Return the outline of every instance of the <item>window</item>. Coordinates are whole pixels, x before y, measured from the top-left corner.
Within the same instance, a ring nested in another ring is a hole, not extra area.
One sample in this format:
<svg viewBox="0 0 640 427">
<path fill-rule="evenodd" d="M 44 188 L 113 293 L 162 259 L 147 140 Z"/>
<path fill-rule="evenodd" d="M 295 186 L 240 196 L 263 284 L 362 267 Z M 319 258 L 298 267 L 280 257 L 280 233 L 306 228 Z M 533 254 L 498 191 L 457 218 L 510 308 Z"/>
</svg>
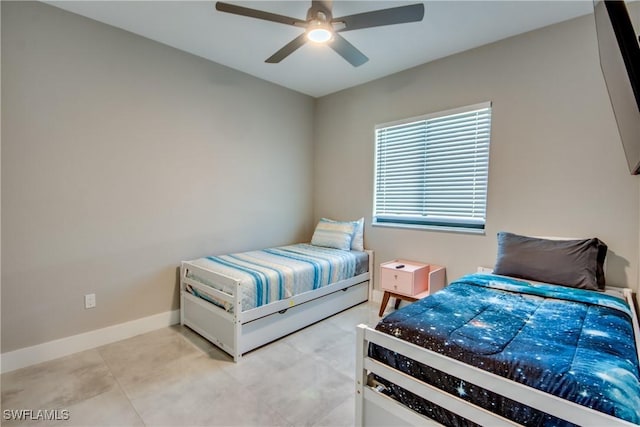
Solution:
<svg viewBox="0 0 640 427">
<path fill-rule="evenodd" d="M 374 224 L 415 227 L 429 227 L 483 231 L 485 225 L 491 117 L 491 103 L 488 102 L 401 121 L 376 126 L 375 184 L 374 197 Z"/>
</svg>

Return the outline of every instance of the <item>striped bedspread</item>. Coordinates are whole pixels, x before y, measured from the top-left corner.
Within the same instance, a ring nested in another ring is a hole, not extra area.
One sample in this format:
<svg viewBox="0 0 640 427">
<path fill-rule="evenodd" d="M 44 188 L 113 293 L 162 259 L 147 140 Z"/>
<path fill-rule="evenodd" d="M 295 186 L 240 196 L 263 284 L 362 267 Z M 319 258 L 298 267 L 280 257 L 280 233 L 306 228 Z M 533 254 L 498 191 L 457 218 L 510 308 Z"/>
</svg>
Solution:
<svg viewBox="0 0 640 427">
<path fill-rule="evenodd" d="M 356 255 L 348 251 L 314 246 L 306 243 L 227 255 L 207 257 L 192 261 L 196 265 L 240 280 L 242 292 L 242 310 L 244 311 L 322 287 L 354 276 L 356 269 Z M 228 293 L 233 291 L 208 282 L 190 271 L 187 276 L 204 284 Z M 233 307 L 205 298 L 218 305 L 222 305 L 228 311 L 232 311 Z M 193 294 L 203 297 L 194 289 L 189 289 Z"/>
</svg>

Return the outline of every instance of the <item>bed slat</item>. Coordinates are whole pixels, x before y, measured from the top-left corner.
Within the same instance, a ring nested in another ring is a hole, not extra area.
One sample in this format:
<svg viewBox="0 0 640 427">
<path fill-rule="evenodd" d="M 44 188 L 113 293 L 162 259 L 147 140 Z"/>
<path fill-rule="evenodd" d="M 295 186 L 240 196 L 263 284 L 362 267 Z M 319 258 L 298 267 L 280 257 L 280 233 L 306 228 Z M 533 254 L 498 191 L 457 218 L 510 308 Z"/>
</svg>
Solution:
<svg viewBox="0 0 640 427">
<path fill-rule="evenodd" d="M 200 293 L 209 296 L 209 297 L 219 299 L 232 304 L 234 303 L 234 296 L 214 288 L 210 286 L 204 285 L 200 283 L 188 278 L 183 279 L 184 284 L 190 285 L 191 287 L 196 289 Z"/>
<path fill-rule="evenodd" d="M 474 384 L 531 407 L 581 426 L 634 426 L 634 424 L 589 408 L 507 379 L 421 347 L 367 327 L 366 325 L 359 325 L 364 331 L 362 336 L 365 344 L 369 342 L 374 343 L 465 381 Z M 365 354 L 365 365 L 372 369 L 375 374 L 378 365 L 370 363 L 370 359 Z M 418 394 L 427 400 L 432 400 L 429 394 Z M 420 382 L 414 378 L 408 376 L 413 382 Z M 457 397 L 449 395 L 453 401 Z M 472 404 L 464 402 L 466 406 Z"/>
<path fill-rule="evenodd" d="M 374 359 L 367 358 L 364 364 L 364 368 L 419 396 L 429 396 L 428 400 L 440 406 L 465 418 L 474 420 L 477 424 L 499 427 L 508 427 L 517 426 L 518 424 L 505 418 L 490 412 L 478 406 L 450 394 L 431 385 L 416 379 L 400 371 L 394 369 Z"/>
</svg>

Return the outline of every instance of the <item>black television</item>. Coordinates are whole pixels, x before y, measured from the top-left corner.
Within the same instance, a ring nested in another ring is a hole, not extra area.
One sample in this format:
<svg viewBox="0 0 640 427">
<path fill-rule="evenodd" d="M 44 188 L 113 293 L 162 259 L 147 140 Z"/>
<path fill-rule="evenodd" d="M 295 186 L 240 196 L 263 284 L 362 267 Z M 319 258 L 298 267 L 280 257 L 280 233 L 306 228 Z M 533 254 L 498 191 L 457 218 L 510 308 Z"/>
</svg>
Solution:
<svg viewBox="0 0 640 427">
<path fill-rule="evenodd" d="M 630 172 L 635 175 L 640 174 L 640 41 L 636 33 L 627 8 L 624 1 L 594 0 L 594 12 L 601 69 L 603 74 Z M 632 6 L 640 7 L 640 3 Z"/>
</svg>

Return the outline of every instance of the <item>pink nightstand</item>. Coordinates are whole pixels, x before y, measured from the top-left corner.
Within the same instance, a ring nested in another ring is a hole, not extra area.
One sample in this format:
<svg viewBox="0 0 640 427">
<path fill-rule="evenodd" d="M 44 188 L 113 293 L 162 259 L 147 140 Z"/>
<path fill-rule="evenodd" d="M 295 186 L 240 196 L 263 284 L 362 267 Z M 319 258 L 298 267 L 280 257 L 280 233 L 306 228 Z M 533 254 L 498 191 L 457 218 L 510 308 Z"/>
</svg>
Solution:
<svg viewBox="0 0 640 427">
<path fill-rule="evenodd" d="M 425 297 L 443 288 L 445 284 L 445 267 L 436 265 L 404 260 L 394 260 L 380 265 L 381 286 L 384 293 L 379 315 L 382 316 L 386 308 L 390 297 L 396 297 L 395 308 L 398 309 L 401 300 L 413 302 Z"/>
</svg>

